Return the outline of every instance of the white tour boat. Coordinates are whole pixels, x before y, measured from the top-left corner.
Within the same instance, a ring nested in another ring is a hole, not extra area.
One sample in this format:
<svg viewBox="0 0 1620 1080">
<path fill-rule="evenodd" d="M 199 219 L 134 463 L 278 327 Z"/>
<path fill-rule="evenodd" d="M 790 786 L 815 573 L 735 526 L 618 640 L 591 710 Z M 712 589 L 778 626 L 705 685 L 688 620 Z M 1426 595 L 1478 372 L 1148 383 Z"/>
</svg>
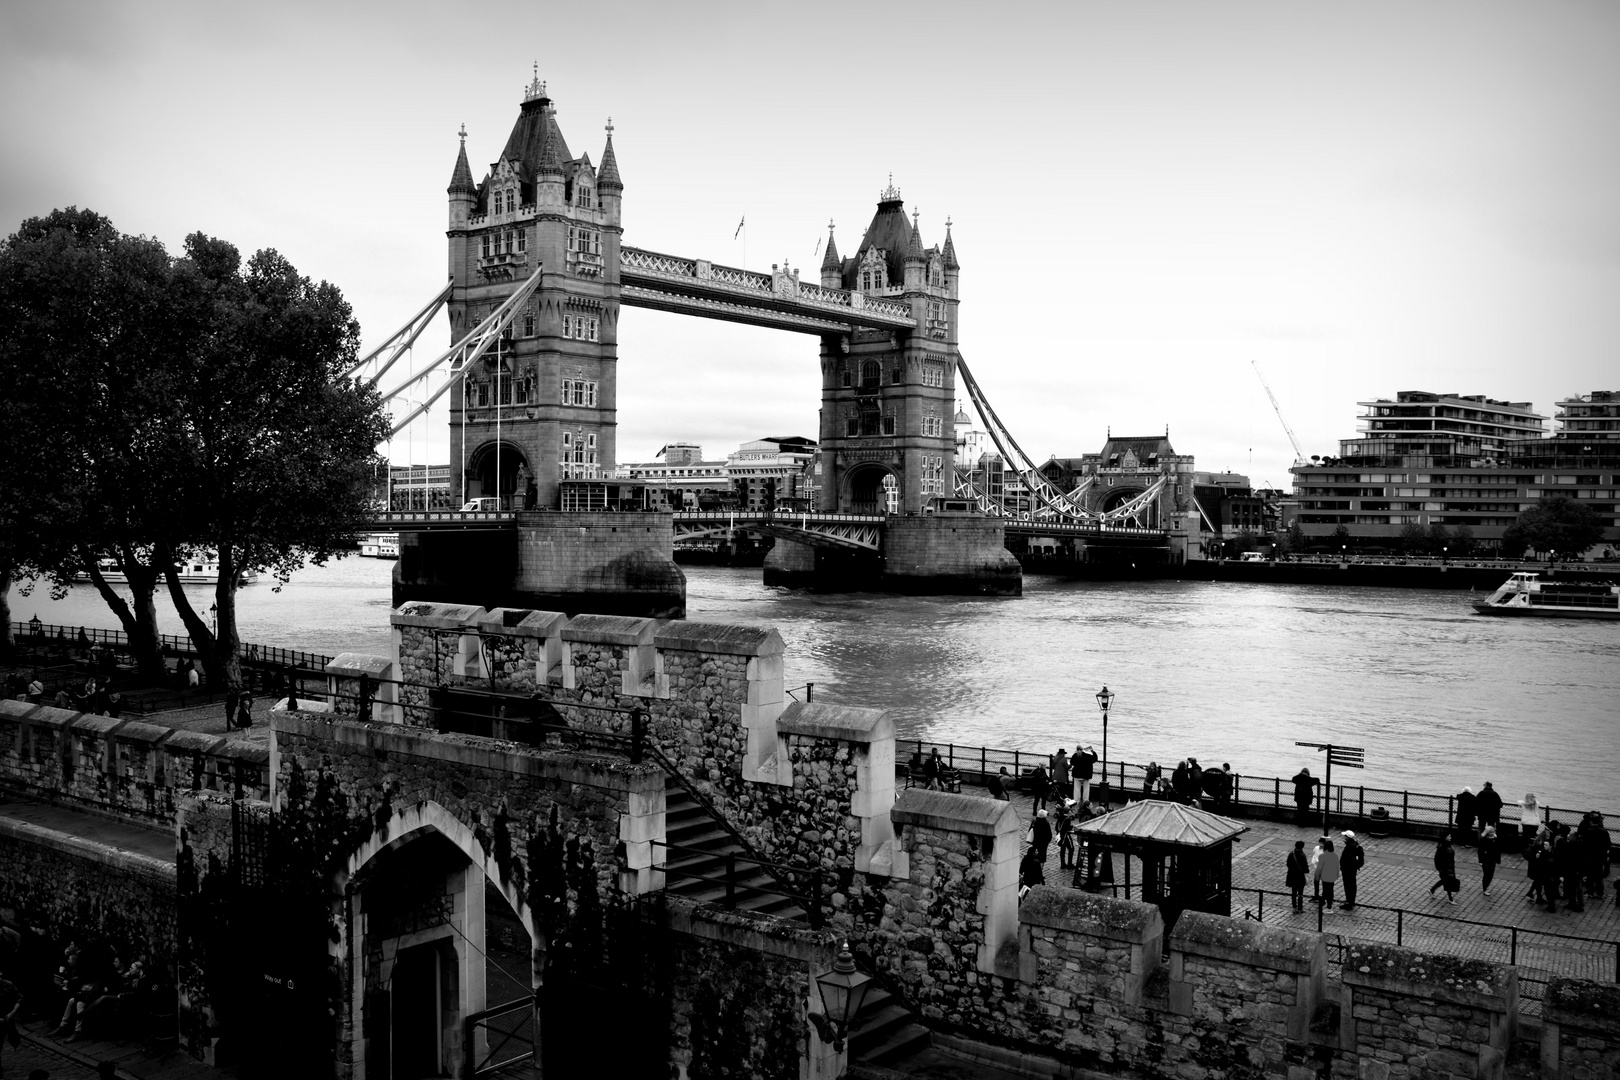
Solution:
<svg viewBox="0 0 1620 1080">
<path fill-rule="evenodd" d="M 204 557 L 189 560 L 179 566 L 178 580 L 183 584 L 217 584 L 219 580 L 219 564 L 211 553 Z M 102 559 L 97 562 L 98 569 L 104 579 L 110 583 L 127 583 L 126 575 L 119 567 L 116 559 Z M 257 580 L 257 573 L 249 572 L 243 575 L 242 584 L 250 584 Z M 76 581 L 90 581 L 89 573 L 76 574 Z"/>
<path fill-rule="evenodd" d="M 1544 580 L 1535 572 L 1516 572 L 1484 602 L 1474 604 L 1475 611 L 1483 614 L 1620 620 L 1620 586 L 1604 581 Z"/>
</svg>

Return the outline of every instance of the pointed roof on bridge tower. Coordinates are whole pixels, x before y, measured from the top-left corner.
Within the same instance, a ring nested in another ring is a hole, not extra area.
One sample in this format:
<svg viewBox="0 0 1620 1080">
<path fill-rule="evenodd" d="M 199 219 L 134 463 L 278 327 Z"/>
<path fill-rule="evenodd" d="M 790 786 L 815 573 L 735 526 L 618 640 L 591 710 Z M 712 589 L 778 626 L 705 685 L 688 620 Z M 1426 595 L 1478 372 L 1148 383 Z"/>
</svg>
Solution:
<svg viewBox="0 0 1620 1080">
<path fill-rule="evenodd" d="M 562 163 L 573 158 L 556 122 L 553 100 L 548 95 L 545 83 L 538 79 L 537 72 L 534 80 L 527 86 L 519 115 L 500 157 L 520 165 L 526 174 L 531 177 L 541 172 L 544 165 L 554 163 L 556 173 L 562 173 Z"/>
<path fill-rule="evenodd" d="M 891 173 L 889 184 L 880 194 L 877 210 L 845 275 L 844 288 L 852 287 L 860 263 L 868 250 L 874 247 L 884 251 L 889 282 L 904 282 L 904 266 L 911 240 L 912 223 L 906 218 L 899 189 L 894 186 Z"/>
<path fill-rule="evenodd" d="M 452 194 L 464 192 L 472 192 L 475 187 L 469 164 L 465 147 L 467 134 L 463 123 L 460 132 L 460 148 L 449 186 L 446 190 Z"/>
<path fill-rule="evenodd" d="M 946 224 L 947 231 L 942 253 L 944 268 L 949 269 L 959 269 L 951 233 L 951 219 L 947 217 Z"/>
<path fill-rule="evenodd" d="M 838 254 L 834 237 L 834 226 L 833 221 L 829 219 L 829 235 L 827 241 L 825 253 L 821 265 L 821 271 L 834 271 L 841 269 L 841 261 Z"/>
<path fill-rule="evenodd" d="M 925 257 L 922 240 L 920 234 L 919 219 L 920 211 L 914 208 L 912 218 L 912 225 L 906 253 L 909 259 L 921 259 Z"/>
<path fill-rule="evenodd" d="M 605 126 L 607 137 L 601 166 L 598 172 L 598 189 L 607 189 L 624 190 L 616 160 L 612 136 L 614 126 L 610 116 Z"/>
</svg>

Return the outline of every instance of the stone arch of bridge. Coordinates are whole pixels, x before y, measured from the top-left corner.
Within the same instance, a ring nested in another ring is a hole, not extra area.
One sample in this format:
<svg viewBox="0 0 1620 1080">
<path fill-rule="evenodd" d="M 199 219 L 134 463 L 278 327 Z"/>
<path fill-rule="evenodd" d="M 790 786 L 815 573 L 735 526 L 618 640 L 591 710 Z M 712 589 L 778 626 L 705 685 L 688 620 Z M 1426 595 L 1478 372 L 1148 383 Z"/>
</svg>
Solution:
<svg viewBox="0 0 1620 1080">
<path fill-rule="evenodd" d="M 898 512 L 904 496 L 903 478 L 892 466 L 879 462 L 861 462 L 851 467 L 843 476 L 841 505 L 850 513 L 877 514 Z"/>
<path fill-rule="evenodd" d="M 531 942 L 528 973 L 513 973 L 530 981 L 525 989 L 539 997 L 544 947 L 531 910 L 518 889 L 504 876 L 471 827 L 443 805 L 429 800 L 396 813 L 352 854 L 346 867 L 356 898 L 348 931 L 353 1015 L 364 1020 L 364 1035 L 356 1024 L 356 1080 L 388 1080 L 397 1075 L 463 1075 L 467 1060 L 480 1060 L 489 1046 L 484 1029 L 469 1030 L 464 1019 L 490 1006 L 487 986 L 484 893 L 486 883 L 502 895 Z M 429 918 L 402 918 L 391 922 L 365 913 L 375 905 L 367 888 L 393 889 L 402 880 L 431 880 L 435 875 L 445 884 L 444 910 Z M 438 1038 L 423 1038 L 424 1029 L 443 1032 Z"/>
</svg>

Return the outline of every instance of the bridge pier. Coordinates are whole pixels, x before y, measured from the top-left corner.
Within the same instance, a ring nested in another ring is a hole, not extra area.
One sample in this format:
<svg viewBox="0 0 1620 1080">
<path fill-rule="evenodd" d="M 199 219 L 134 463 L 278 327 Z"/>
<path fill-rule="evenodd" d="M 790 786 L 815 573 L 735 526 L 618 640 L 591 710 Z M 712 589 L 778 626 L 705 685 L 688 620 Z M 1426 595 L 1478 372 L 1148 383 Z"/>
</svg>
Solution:
<svg viewBox="0 0 1620 1080">
<path fill-rule="evenodd" d="M 920 595 L 1020 596 L 1022 592 L 1022 571 L 1017 559 L 1006 549 L 1004 521 L 971 512 L 936 512 L 926 515 L 891 516 L 885 526 L 883 587 L 894 591 Z"/>
<path fill-rule="evenodd" d="M 670 515 L 662 513 L 526 512 L 516 515 L 516 524 L 500 530 L 400 529 L 400 556 L 393 575 L 393 605 L 422 601 L 562 611 L 571 615 L 585 613 L 660 618 L 685 618 L 685 575 L 671 558 L 673 541 Z"/>
</svg>

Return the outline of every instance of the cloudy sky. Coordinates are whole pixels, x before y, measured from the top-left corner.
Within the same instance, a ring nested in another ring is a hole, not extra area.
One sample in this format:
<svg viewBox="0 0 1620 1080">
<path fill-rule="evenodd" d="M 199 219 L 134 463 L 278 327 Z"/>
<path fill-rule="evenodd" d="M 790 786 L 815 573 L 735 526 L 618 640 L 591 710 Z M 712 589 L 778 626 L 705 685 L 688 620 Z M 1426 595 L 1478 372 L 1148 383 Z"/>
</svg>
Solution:
<svg viewBox="0 0 1620 1080">
<path fill-rule="evenodd" d="M 106 4 L 9 0 L 0 7 L 0 227 L 73 203 L 177 247 L 193 229 L 286 254 L 303 272 L 341 286 L 371 342 L 387 335 L 445 280 L 445 195 L 462 123 L 479 174 L 503 145 L 536 62 L 572 149 L 598 160 L 609 115 L 625 185 L 626 244 L 759 269 L 784 260 L 813 274 L 829 218 L 845 254 L 852 251 L 890 174 L 933 245 L 950 216 L 962 268 L 962 349 L 999 413 L 1035 458 L 1097 450 L 1106 432 L 1170 434 L 1199 464 L 1282 485 L 1293 453 L 1250 362 L 1261 367 L 1308 456 L 1354 434 L 1358 401 L 1417 388 L 1531 401 L 1546 414 L 1560 397 L 1620 386 L 1620 3 L 1209 3 L 514 3 Z M 814 338 L 628 309 L 620 322 L 620 460 L 646 460 L 667 440 L 699 441 L 714 458 L 759 435 L 815 434 L 819 386 Z M 442 421 L 394 460 L 444 460 Z"/>
</svg>

